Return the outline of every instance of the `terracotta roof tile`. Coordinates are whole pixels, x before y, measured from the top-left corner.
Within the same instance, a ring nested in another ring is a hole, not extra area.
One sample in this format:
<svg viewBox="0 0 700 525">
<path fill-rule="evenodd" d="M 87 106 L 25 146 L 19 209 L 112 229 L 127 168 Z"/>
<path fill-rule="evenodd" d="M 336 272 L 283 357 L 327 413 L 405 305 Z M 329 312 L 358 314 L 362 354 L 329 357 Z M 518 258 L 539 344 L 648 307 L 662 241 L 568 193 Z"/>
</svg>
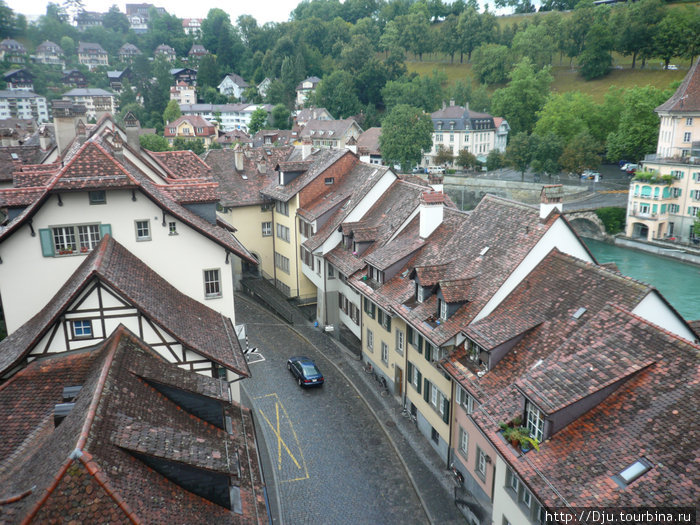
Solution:
<svg viewBox="0 0 700 525">
<path fill-rule="evenodd" d="M 684 79 L 673 95 L 665 102 L 654 110 L 660 112 L 676 112 L 680 113 L 687 112 L 694 112 L 700 110 L 700 71 L 699 67 L 700 59 L 696 59 L 686 75 Z"/>
</svg>

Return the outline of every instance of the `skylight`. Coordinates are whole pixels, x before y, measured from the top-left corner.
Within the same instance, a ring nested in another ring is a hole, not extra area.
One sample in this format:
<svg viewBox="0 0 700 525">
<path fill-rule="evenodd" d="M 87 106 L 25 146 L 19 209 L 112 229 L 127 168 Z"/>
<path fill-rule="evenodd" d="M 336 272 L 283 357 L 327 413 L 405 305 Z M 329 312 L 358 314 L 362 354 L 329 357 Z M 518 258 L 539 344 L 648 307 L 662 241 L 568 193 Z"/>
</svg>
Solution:
<svg viewBox="0 0 700 525">
<path fill-rule="evenodd" d="M 622 486 L 627 486 L 650 470 L 653 466 L 646 458 L 642 457 L 623 470 L 616 476 L 614 476 L 616 482 Z"/>
<path fill-rule="evenodd" d="M 578 319 L 588 310 L 584 307 L 580 307 L 573 315 L 572 317 L 575 319 Z"/>
<path fill-rule="evenodd" d="M 481 250 L 479 255 L 482 256 L 486 254 L 489 250 L 489 246 L 485 247 Z"/>
</svg>

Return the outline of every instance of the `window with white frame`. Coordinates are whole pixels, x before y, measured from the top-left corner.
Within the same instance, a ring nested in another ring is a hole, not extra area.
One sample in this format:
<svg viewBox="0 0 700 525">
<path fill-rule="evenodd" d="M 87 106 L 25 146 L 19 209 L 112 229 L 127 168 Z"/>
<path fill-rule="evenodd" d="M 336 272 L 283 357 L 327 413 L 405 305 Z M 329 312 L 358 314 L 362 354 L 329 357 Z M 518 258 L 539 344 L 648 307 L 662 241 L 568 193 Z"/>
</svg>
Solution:
<svg viewBox="0 0 700 525">
<path fill-rule="evenodd" d="M 151 240 L 150 220 L 135 220 L 136 241 L 147 241 Z"/>
<path fill-rule="evenodd" d="M 92 329 L 92 322 L 89 320 L 75 320 L 71 322 L 72 333 L 74 338 L 91 338 L 93 334 Z"/>
<path fill-rule="evenodd" d="M 377 312 L 377 320 L 380 325 L 385 328 L 387 332 L 391 332 L 391 315 L 384 312 L 380 307 Z"/>
<path fill-rule="evenodd" d="M 335 274 L 334 267 L 330 264 L 328 264 L 328 279 L 335 279 Z"/>
<path fill-rule="evenodd" d="M 168 227 L 169 235 L 178 235 L 177 228 L 177 223 L 173 221 L 168 223 Z"/>
<path fill-rule="evenodd" d="M 686 120 L 686 125 L 688 126 L 692 126 L 693 122 L 693 118 L 691 117 L 687 117 Z"/>
<path fill-rule="evenodd" d="M 443 320 L 447 320 L 448 315 L 448 311 L 447 304 L 443 299 L 439 300 L 439 314 L 441 319 Z"/>
<path fill-rule="evenodd" d="M 221 297 L 222 293 L 221 292 L 220 269 L 209 269 L 204 271 L 204 278 L 205 298 L 214 298 Z"/>
<path fill-rule="evenodd" d="M 469 435 L 460 425 L 459 432 L 458 449 L 461 455 L 466 459 L 468 458 L 468 453 Z"/>
<path fill-rule="evenodd" d="M 477 474 L 484 480 L 485 480 L 487 470 L 487 456 L 485 452 L 481 448 L 477 446 L 476 461 L 475 469 Z"/>
<path fill-rule="evenodd" d="M 525 404 L 526 418 L 526 425 L 532 437 L 540 442 L 543 442 L 544 419 L 543 413 L 533 403 L 528 400 Z"/>
<path fill-rule="evenodd" d="M 373 333 L 368 327 L 366 330 L 366 343 L 367 349 L 371 352 L 373 352 Z"/>
<path fill-rule="evenodd" d="M 690 142 L 691 142 L 691 132 L 685 132 L 683 138 L 683 142 L 687 143 Z"/>
<path fill-rule="evenodd" d="M 440 403 L 439 402 L 439 394 L 438 396 L 439 391 L 436 385 L 435 385 L 431 383 L 430 398 L 430 402 L 433 407 L 437 409 Z"/>
<path fill-rule="evenodd" d="M 398 329 L 396 331 L 396 351 L 401 355 L 403 355 L 405 346 L 405 336 L 403 331 Z"/>
<path fill-rule="evenodd" d="M 106 203 L 106 190 L 95 190 L 93 191 L 89 191 L 89 202 L 91 205 L 104 204 Z"/>
<path fill-rule="evenodd" d="M 467 414 L 471 414 L 474 409 L 474 399 L 465 389 L 458 385 L 457 390 L 457 401 L 459 405 L 463 407 Z"/>
<path fill-rule="evenodd" d="M 67 226 L 62 226 L 51 228 L 55 252 L 56 254 L 63 255 L 75 253 L 87 253 L 96 247 L 100 240 L 100 226 L 97 224 L 87 224 L 89 225 Z"/>
<path fill-rule="evenodd" d="M 289 206 L 287 202 L 280 201 L 276 201 L 275 204 L 275 208 L 277 212 L 283 214 L 281 215 L 289 216 Z"/>
<path fill-rule="evenodd" d="M 289 242 L 290 238 L 290 232 L 289 228 L 283 225 L 279 224 L 277 224 L 277 237 L 287 242 Z"/>
<path fill-rule="evenodd" d="M 269 222 L 262 222 L 262 236 L 264 237 L 273 235 L 272 234 L 272 222 L 267 221 Z"/>
<path fill-rule="evenodd" d="M 416 300 L 421 304 L 424 300 L 424 289 L 420 285 L 416 283 Z"/>
<path fill-rule="evenodd" d="M 381 342 L 381 359 L 384 364 L 388 364 L 388 346 L 385 342 Z"/>
<path fill-rule="evenodd" d="M 288 258 L 282 255 L 277 252 L 273 255 L 275 256 L 275 266 L 282 271 L 289 274 L 290 273 L 289 260 Z"/>
</svg>

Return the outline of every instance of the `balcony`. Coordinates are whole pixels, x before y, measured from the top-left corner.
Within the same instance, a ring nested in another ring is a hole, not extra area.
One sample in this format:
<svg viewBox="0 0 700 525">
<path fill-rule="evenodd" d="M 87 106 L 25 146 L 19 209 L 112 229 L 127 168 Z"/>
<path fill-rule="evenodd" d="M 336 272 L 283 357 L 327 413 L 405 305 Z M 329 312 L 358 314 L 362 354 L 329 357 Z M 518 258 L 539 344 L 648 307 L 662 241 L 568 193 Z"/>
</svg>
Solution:
<svg viewBox="0 0 700 525">
<path fill-rule="evenodd" d="M 655 221 L 659 219 L 659 214 L 657 213 L 648 212 L 640 211 L 635 209 L 631 212 L 631 216 L 642 219 Z"/>
<path fill-rule="evenodd" d="M 649 154 L 645 155 L 644 162 L 668 164 L 700 165 L 700 156 L 686 156 L 678 155 L 667 157 L 662 156 L 657 154 Z"/>
</svg>

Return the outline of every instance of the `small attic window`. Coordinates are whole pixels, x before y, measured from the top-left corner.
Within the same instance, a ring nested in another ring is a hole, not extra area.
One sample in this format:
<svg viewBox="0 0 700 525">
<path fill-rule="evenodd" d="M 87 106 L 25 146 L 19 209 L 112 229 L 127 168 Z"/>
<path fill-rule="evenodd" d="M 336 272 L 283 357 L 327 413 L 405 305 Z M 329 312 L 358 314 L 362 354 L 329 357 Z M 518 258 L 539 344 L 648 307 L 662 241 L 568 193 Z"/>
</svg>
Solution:
<svg viewBox="0 0 700 525">
<path fill-rule="evenodd" d="M 654 466 L 646 458 L 642 457 L 627 467 L 618 474 L 612 477 L 618 484 L 624 488 L 633 482 L 651 469 Z"/>
<path fill-rule="evenodd" d="M 328 177 L 324 179 L 325 184 L 328 185 L 333 185 L 334 183 L 334 178 L 332 177 Z"/>
<path fill-rule="evenodd" d="M 11 156 L 12 160 L 19 160 L 19 158 L 17 154 L 15 153 L 11 153 Z"/>
<path fill-rule="evenodd" d="M 241 177 L 244 180 L 248 180 L 248 176 L 246 174 L 242 174 Z"/>
<path fill-rule="evenodd" d="M 572 317 L 575 319 L 580 319 L 581 317 L 587 310 L 585 307 L 580 307 L 573 315 Z"/>
<path fill-rule="evenodd" d="M 479 254 L 481 256 L 483 256 L 489 251 L 490 247 L 487 246 L 482 249 Z"/>
</svg>

